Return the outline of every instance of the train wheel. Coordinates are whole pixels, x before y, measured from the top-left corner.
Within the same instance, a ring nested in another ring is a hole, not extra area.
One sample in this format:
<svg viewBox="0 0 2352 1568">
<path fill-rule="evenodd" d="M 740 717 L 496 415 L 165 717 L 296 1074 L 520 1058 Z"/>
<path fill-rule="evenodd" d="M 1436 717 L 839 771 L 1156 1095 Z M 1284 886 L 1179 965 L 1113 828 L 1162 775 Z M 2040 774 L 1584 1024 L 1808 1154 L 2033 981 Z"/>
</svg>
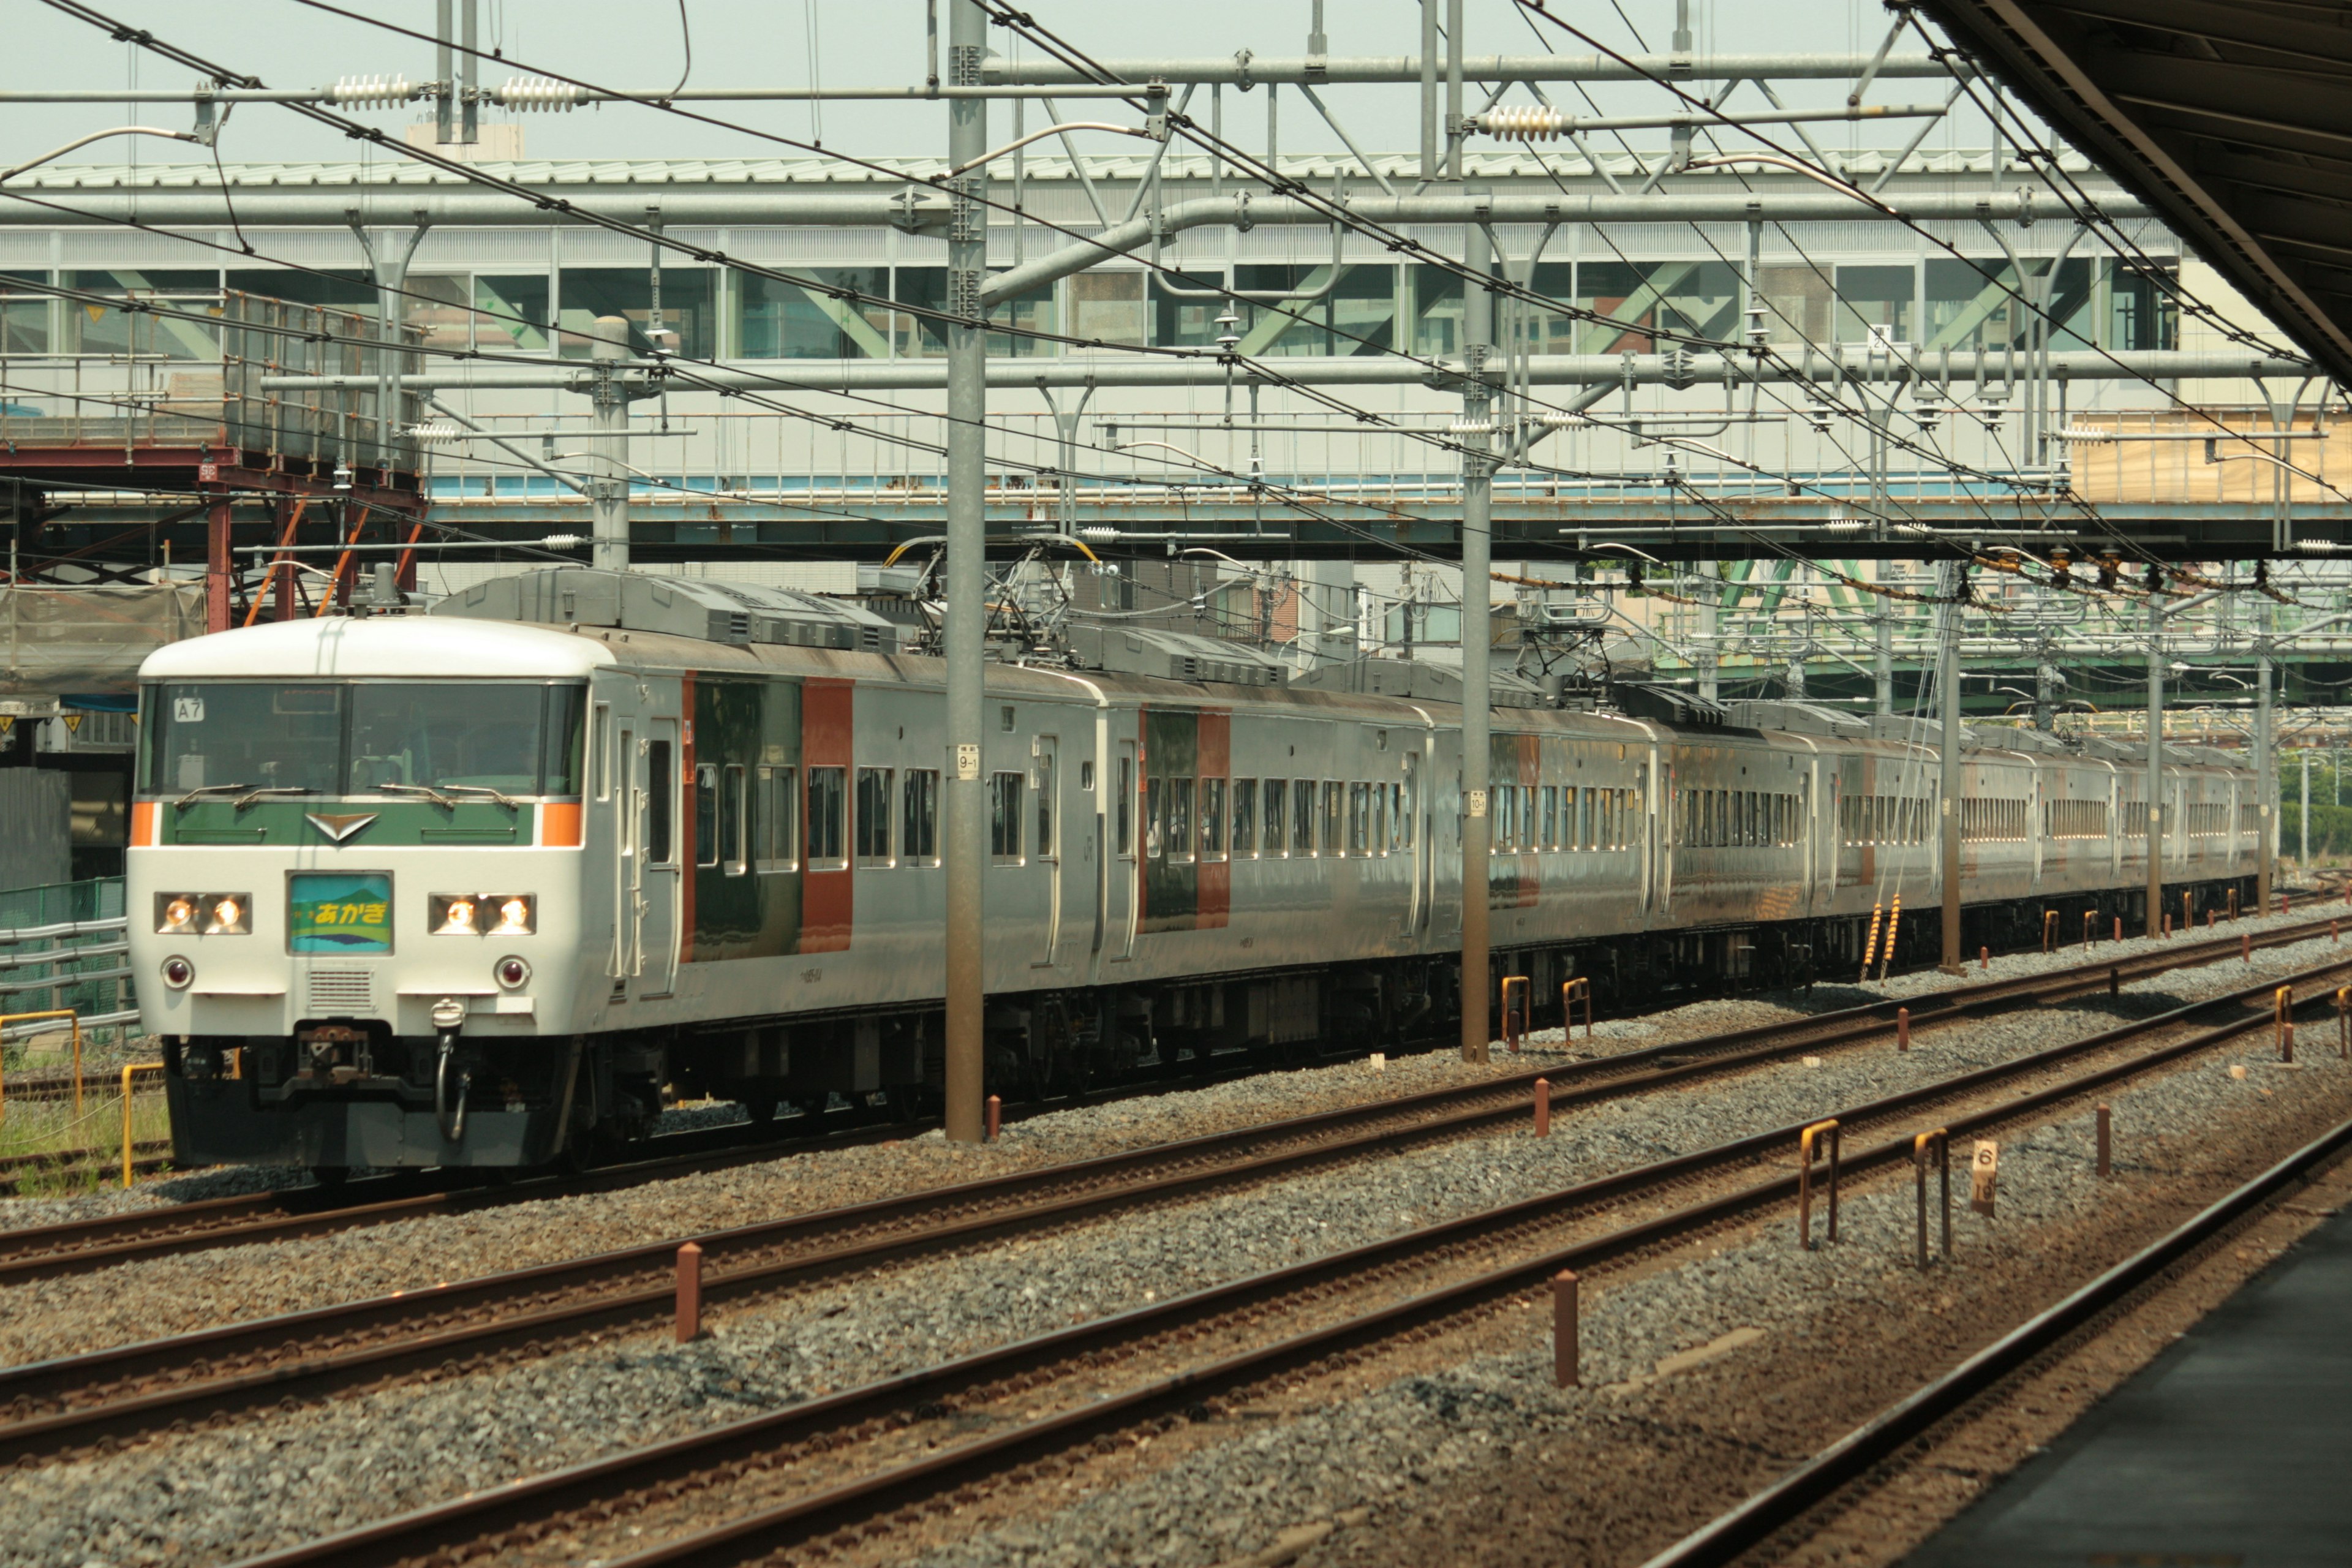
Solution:
<svg viewBox="0 0 2352 1568">
<path fill-rule="evenodd" d="M 347 1167 L 331 1166 L 315 1166 L 310 1168 L 310 1173 L 318 1185 L 323 1189 L 333 1190 L 341 1188 L 349 1182 L 351 1172 Z"/>
</svg>

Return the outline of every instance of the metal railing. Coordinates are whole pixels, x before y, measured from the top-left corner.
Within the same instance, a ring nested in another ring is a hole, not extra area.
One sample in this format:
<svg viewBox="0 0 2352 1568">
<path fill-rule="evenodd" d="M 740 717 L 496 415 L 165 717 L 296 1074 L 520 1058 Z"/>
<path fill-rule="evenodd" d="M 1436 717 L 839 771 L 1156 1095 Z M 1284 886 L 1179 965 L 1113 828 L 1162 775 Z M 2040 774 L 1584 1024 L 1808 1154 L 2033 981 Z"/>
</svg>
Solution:
<svg viewBox="0 0 2352 1568">
<path fill-rule="evenodd" d="M 202 447 L 257 468 L 419 470 L 422 450 L 410 434 L 421 418 L 422 395 L 396 384 L 424 330 L 403 322 L 381 345 L 374 316 L 226 289 L 200 299 L 173 295 L 169 316 L 141 310 L 137 295 L 126 295 L 106 353 L 0 354 L 0 376 L 11 388 L 0 404 L 0 440 L 11 447 L 119 449 L 125 458 L 142 447 Z M 373 383 L 286 393 L 262 390 L 263 378 L 275 375 L 373 377 Z M 216 321 L 194 323 L 182 312 L 202 310 Z"/>
<path fill-rule="evenodd" d="M 72 1013 L 86 1028 L 136 1023 L 138 1013 L 132 973 L 127 962 L 127 925 L 122 879 L 113 878 L 0 891 L 0 1014 Z M 44 1031 L 36 1025 L 0 1026 L 0 1042 Z"/>
</svg>

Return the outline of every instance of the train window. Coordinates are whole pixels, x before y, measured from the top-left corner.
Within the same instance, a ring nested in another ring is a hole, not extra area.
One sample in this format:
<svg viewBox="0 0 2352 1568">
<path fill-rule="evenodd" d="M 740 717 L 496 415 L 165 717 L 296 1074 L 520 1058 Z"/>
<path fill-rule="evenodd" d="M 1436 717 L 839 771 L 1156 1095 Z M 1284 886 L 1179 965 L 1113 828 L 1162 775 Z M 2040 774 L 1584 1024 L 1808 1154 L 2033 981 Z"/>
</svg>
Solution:
<svg viewBox="0 0 2352 1568">
<path fill-rule="evenodd" d="M 1195 826 L 1196 781 L 1189 777 L 1170 778 L 1168 794 L 1169 806 L 1166 841 L 1169 858 L 1175 862 L 1192 862 L 1198 857 Z"/>
<path fill-rule="evenodd" d="M 1559 787 L 1545 784 L 1539 788 L 1537 848 L 1548 850 L 1559 847 Z"/>
<path fill-rule="evenodd" d="M 1389 804 L 1389 846 L 1393 852 L 1410 848 L 1412 841 L 1411 818 L 1408 812 L 1405 786 L 1401 783 L 1392 783 L 1388 785 Z"/>
<path fill-rule="evenodd" d="M 1269 779 L 1265 782 L 1263 800 L 1263 838 L 1264 853 L 1270 857 L 1285 855 L 1288 849 L 1286 833 L 1286 807 L 1288 787 L 1281 779 Z"/>
<path fill-rule="evenodd" d="M 1292 788 L 1292 851 L 1297 855 L 1311 855 L 1315 849 L 1315 835 L 1317 787 L 1312 780 L 1295 780 Z"/>
<path fill-rule="evenodd" d="M 1022 797 L 1024 777 L 1017 772 L 999 772 L 992 774 L 990 783 L 990 849 L 992 862 L 999 864 L 1016 864 L 1022 859 Z"/>
<path fill-rule="evenodd" d="M 722 768 L 719 822 L 723 868 L 727 876 L 743 876 L 748 868 L 748 772 L 743 764 L 727 764 Z"/>
<path fill-rule="evenodd" d="M 1134 760 L 1130 755 L 1119 758 L 1114 815 L 1116 853 L 1123 857 L 1133 855 Z"/>
<path fill-rule="evenodd" d="M 1220 777 L 1200 781 L 1201 848 L 1204 858 L 1218 860 L 1225 858 L 1226 812 L 1227 781 Z"/>
<path fill-rule="evenodd" d="M 610 743 L 610 706 L 597 703 L 593 710 L 590 746 L 590 764 L 593 775 L 592 790 L 595 799 L 608 799 L 611 784 L 612 766 L 608 750 Z"/>
<path fill-rule="evenodd" d="M 1378 783 L 1369 785 L 1370 799 L 1370 848 L 1373 853 L 1384 855 L 1389 852 L 1390 846 L 1385 823 L 1389 787 Z"/>
<path fill-rule="evenodd" d="M 856 860 L 860 867 L 883 868 L 891 865 L 891 806 L 893 793 L 893 769 L 864 767 L 857 769 L 856 792 L 853 822 Z"/>
<path fill-rule="evenodd" d="M 1322 818 L 1321 847 L 1324 853 L 1334 856 L 1344 854 L 1345 786 L 1339 782 L 1327 782 L 1322 784 Z"/>
<path fill-rule="evenodd" d="M 1369 853 L 1370 847 L 1370 786 L 1362 782 L 1348 784 L 1348 808 L 1347 847 L 1349 854 L 1361 856 Z"/>
<path fill-rule="evenodd" d="M 715 867 L 719 864 L 718 770 L 717 765 L 702 764 L 698 767 L 695 778 L 694 799 L 696 864 L 700 867 Z"/>
<path fill-rule="evenodd" d="M 1165 804 L 1166 800 L 1165 780 L 1152 776 L 1145 781 L 1144 828 L 1147 857 L 1158 859 L 1163 856 Z"/>
<path fill-rule="evenodd" d="M 660 740 L 647 742 L 646 785 L 648 796 L 646 851 L 649 863 L 660 866 L 674 865 L 672 822 L 674 805 L 671 767 L 671 741 Z"/>
<path fill-rule="evenodd" d="M 798 850 L 798 800 L 795 767 L 761 765 L 756 772 L 757 791 L 754 829 L 757 869 L 763 874 L 791 871 L 796 868 Z"/>
<path fill-rule="evenodd" d="M 1055 816 L 1058 795 L 1055 752 L 1049 749 L 1038 753 L 1035 769 L 1036 802 L 1036 830 L 1035 853 L 1042 858 L 1054 858 L 1058 853 Z M 1053 740 L 1049 737 L 1045 743 L 1050 748 Z"/>
<path fill-rule="evenodd" d="M 806 848 L 810 869 L 839 869 L 846 865 L 845 819 L 847 805 L 845 769 L 838 766 L 811 766 L 807 771 Z"/>
<path fill-rule="evenodd" d="M 937 830 L 940 777 L 938 770 L 910 769 L 906 772 L 900 854 L 905 864 L 935 867 L 939 862 Z"/>
<path fill-rule="evenodd" d="M 1255 858 L 1256 851 L 1257 809 L 1257 782 L 1254 779 L 1236 779 L 1232 782 L 1232 852 L 1235 858 Z"/>
</svg>

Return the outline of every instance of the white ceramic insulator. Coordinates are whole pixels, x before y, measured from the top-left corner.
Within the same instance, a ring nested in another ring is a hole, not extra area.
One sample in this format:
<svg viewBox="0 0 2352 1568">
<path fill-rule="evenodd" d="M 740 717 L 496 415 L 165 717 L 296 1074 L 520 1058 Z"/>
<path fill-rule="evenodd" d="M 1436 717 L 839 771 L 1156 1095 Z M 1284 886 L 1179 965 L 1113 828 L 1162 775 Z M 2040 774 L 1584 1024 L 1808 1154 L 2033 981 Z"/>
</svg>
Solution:
<svg viewBox="0 0 2352 1568">
<path fill-rule="evenodd" d="M 575 85 L 539 77 L 519 77 L 509 79 L 497 89 L 497 100 L 502 106 L 522 111 L 568 112 L 579 102 L 580 89 Z"/>
<path fill-rule="evenodd" d="M 1480 116 L 1480 124 L 1488 134 L 1499 139 L 1526 141 L 1550 140 L 1559 135 L 1570 122 L 1569 117 L 1557 109 L 1533 105 L 1501 106 Z"/>
<path fill-rule="evenodd" d="M 429 446 L 452 444 L 461 439 L 465 433 L 455 422 L 438 421 L 426 421 L 414 426 L 409 433 L 412 439 L 420 444 Z"/>
<path fill-rule="evenodd" d="M 331 91 L 331 100 L 338 105 L 349 107 L 397 105 L 407 102 L 414 95 L 414 86 L 404 76 L 375 76 L 341 78 Z"/>
</svg>

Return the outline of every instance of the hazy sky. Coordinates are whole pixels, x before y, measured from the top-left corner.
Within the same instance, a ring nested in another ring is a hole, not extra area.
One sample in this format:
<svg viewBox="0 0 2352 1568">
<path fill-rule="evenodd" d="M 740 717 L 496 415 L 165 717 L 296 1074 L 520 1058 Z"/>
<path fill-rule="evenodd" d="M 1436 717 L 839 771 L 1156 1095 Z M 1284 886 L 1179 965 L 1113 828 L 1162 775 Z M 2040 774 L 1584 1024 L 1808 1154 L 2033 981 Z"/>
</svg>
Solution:
<svg viewBox="0 0 2352 1568">
<path fill-rule="evenodd" d="M 695 47 L 690 85 L 805 86 L 814 63 L 826 86 L 916 85 L 923 78 L 923 0 L 684 0 Z M 399 73 L 426 80 L 435 71 L 432 47 L 293 0 L 95 0 L 106 14 L 273 86 L 320 86 L 342 77 Z M 484 63 L 485 86 L 539 66 L 609 87 L 653 90 L 675 85 L 684 66 L 678 0 L 483 0 L 483 37 L 517 66 Z M 1106 58 L 1297 55 L 1305 50 L 1309 0 L 1034 0 L 1032 15 L 1089 53 Z M 705 104 L 699 110 L 735 124 L 709 127 L 636 106 L 520 117 L 532 158 L 800 156 L 753 131 L 807 141 L 820 127 L 808 104 Z M 4 0 L 11 47 L 0 61 L 0 89 L 191 86 L 194 75 L 35 0 Z M 1698 51 L 1869 52 L 1889 24 L 1876 0 L 1696 0 L 1691 8 Z M 83 132 L 131 122 L 181 130 L 191 122 L 184 106 L 0 105 L 0 158 L 16 163 Z M 822 136 L 831 149 L 873 154 L 933 153 L 944 148 L 945 111 L 940 106 L 829 103 L 822 108 Z M 238 109 L 220 147 L 228 161 L 343 159 L 360 154 L 350 141 L 275 105 Z M 1325 21 L 1333 54 L 1406 54 L 1417 47 L 1416 0 L 1328 0 Z M 1662 51 L 1674 26 L 1673 0 L 1554 0 L 1552 9 L 1612 47 L 1636 48 L 1632 28 Z M 1416 143 L 1411 89 L 1341 88 L 1325 96 L 1368 151 L 1406 151 Z M 1473 52 L 1542 53 L 1538 28 L 1561 53 L 1591 51 L 1502 0 L 1469 0 L 1466 31 Z M 1283 94 L 1280 117 L 1283 151 L 1335 151 L 1338 143 L 1295 93 Z M 72 162 L 166 161 L 196 155 L 186 145 L 146 138 L 104 142 L 70 156 Z M 1227 132 L 1253 148 L 1263 146 L 1266 93 L 1224 94 Z M 351 0 L 348 9 L 429 33 L 436 14 L 432 0 Z M 1885 126 L 1834 128 L 1830 145 L 1887 145 L 1900 134 Z M 1924 82 L 1883 85 L 1873 100 L 1906 103 L 1941 97 Z M 358 111 L 355 117 L 390 131 L 425 115 L 416 107 Z M 1981 121 L 1938 129 L 1932 145 L 1984 143 Z M 1824 83 L 1797 92 L 1795 101 L 1834 102 L 1843 89 Z M 1623 89 L 1596 92 L 1604 105 L 1622 110 L 1635 102 Z M 992 47 L 1011 54 L 1014 42 L 992 29 Z M 1192 107 L 1205 118 L 1205 90 Z"/>
</svg>

